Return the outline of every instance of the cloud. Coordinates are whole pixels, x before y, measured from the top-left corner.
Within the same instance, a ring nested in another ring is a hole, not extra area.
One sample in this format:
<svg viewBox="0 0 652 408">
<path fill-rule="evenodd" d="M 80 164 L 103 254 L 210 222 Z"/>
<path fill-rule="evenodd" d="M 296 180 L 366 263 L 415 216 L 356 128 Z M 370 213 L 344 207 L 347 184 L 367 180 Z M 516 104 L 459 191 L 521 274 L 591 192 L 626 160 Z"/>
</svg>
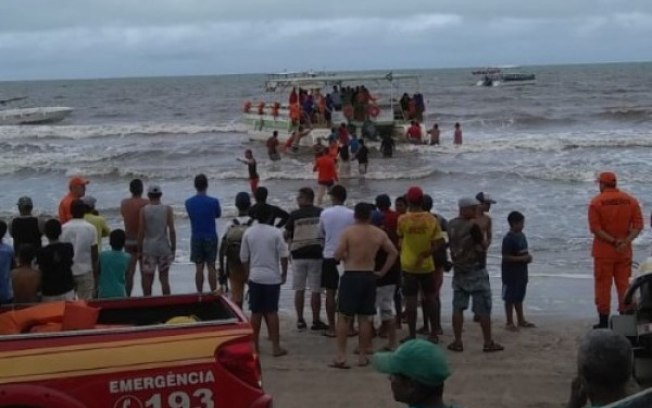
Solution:
<svg viewBox="0 0 652 408">
<path fill-rule="evenodd" d="M 325 8 L 303 0 L 248 0 L 236 2 L 197 0 L 126 1 L 62 0 L 53 3 L 33 0 L 0 1 L 0 55 L 7 56 L 0 65 L 0 79 L 29 78 L 204 74 L 310 69 L 424 68 L 496 64 L 536 64 L 624 59 L 639 60 L 652 59 L 652 51 L 645 40 L 652 34 L 652 2 L 636 0 L 587 0 L 535 2 L 508 0 L 481 2 L 406 0 L 399 3 L 367 0 L 330 0 Z"/>
</svg>

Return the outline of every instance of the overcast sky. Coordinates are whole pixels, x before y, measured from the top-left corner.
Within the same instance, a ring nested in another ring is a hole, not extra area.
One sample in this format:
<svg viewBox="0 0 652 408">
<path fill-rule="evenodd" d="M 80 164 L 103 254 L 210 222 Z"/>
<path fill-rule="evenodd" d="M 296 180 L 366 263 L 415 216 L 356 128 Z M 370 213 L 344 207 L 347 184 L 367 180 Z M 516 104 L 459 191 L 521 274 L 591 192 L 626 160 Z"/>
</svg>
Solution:
<svg viewBox="0 0 652 408">
<path fill-rule="evenodd" d="M 0 80 L 48 78 L 71 78 L 271 72 L 308 69 L 351 70 L 381 68 L 429 68 L 517 64 L 521 65 L 621 61 L 652 61 L 652 0 L 324 0 L 0 0 Z"/>
</svg>

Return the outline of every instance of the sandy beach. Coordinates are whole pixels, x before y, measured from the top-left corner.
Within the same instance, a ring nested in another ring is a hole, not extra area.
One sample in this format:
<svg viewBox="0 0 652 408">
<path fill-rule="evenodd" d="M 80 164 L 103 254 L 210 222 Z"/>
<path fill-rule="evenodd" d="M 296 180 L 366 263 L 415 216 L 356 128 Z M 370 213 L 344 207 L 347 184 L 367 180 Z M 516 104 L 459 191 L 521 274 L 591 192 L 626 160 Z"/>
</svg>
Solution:
<svg viewBox="0 0 652 408">
<path fill-rule="evenodd" d="M 575 370 L 574 366 L 577 340 L 591 325 L 588 319 L 560 320 L 537 317 L 538 328 L 511 334 L 503 329 L 500 318 L 495 318 L 495 336 L 506 348 L 505 352 L 487 355 L 481 351 L 482 341 L 478 324 L 470 323 L 465 327 L 465 351 L 461 353 L 447 352 L 453 373 L 446 384 L 445 397 L 447 403 L 467 408 L 500 407 L 510 408 L 535 407 L 539 408 L 564 406 Z M 291 353 L 283 358 L 273 358 L 265 344 L 261 350 L 265 390 L 274 397 L 275 406 L 283 408 L 382 407 L 401 406 L 393 400 L 387 377 L 377 373 L 370 367 L 358 368 L 356 356 L 351 353 L 349 361 L 353 368 L 349 370 L 338 370 L 327 367 L 335 352 L 335 341 L 309 331 L 299 332 L 294 327 L 294 317 L 285 315 L 283 321 L 282 343 Z M 440 339 L 444 346 L 453 339 L 449 319 L 445 319 L 444 334 Z M 380 339 L 374 339 L 376 349 L 383 345 Z M 355 343 L 350 340 L 348 348 L 352 351 Z"/>
</svg>

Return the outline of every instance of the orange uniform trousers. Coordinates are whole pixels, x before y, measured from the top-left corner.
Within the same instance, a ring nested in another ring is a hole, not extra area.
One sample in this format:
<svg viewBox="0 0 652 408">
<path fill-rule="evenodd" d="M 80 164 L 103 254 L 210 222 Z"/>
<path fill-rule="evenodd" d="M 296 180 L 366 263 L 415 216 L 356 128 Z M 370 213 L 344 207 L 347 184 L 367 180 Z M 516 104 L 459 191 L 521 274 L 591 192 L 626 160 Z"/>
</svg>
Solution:
<svg viewBox="0 0 652 408">
<path fill-rule="evenodd" d="M 631 275 L 631 271 L 632 263 L 631 259 L 626 259 L 594 258 L 595 296 L 595 303 L 599 314 L 606 315 L 610 315 L 611 303 L 612 282 L 615 282 L 619 302 L 618 311 L 621 312 L 625 311 L 623 301 L 629 285 L 629 279 Z"/>
</svg>

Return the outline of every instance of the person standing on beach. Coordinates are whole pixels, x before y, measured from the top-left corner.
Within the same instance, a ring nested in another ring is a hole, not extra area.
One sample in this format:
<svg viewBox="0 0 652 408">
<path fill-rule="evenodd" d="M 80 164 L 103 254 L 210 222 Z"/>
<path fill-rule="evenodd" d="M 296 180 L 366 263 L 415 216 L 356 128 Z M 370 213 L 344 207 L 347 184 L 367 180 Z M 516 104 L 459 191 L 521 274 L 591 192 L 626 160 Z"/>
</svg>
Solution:
<svg viewBox="0 0 652 408">
<path fill-rule="evenodd" d="M 126 296 L 125 279 L 131 257 L 123 251 L 126 238 L 125 232 L 121 229 L 116 229 L 110 233 L 110 238 L 109 238 L 111 249 L 100 253 L 100 261 L 98 291 L 98 298 L 122 298 Z"/>
<path fill-rule="evenodd" d="M 525 221 L 525 217 L 519 211 L 512 211 L 507 218 L 510 230 L 503 239 L 502 248 L 502 291 L 506 314 L 506 328 L 511 331 L 516 331 L 520 328 L 533 328 L 535 325 L 525 320 L 523 308 L 523 302 L 525 297 L 528 280 L 528 264 L 532 262 L 532 257 L 528 250 L 528 245 L 526 237 L 523 232 Z M 516 311 L 517 319 L 517 325 L 514 324 L 513 317 L 514 309 Z"/>
<path fill-rule="evenodd" d="M 313 171 L 318 173 L 317 178 L 318 183 L 317 204 L 319 207 L 323 201 L 323 197 L 328 189 L 334 186 L 336 182 L 338 182 L 337 168 L 335 160 L 329 155 L 323 151 L 317 153 L 317 158 L 313 167 Z"/>
<path fill-rule="evenodd" d="M 590 230 L 593 235 L 592 255 L 594 259 L 595 297 L 599 321 L 595 328 L 608 328 L 611 305 L 611 294 L 612 282 L 615 282 L 619 302 L 618 311 L 622 313 L 626 310 L 623 301 L 628 288 L 632 262 L 632 241 L 641 233 L 643 226 L 643 221 L 640 205 L 636 198 L 618 189 L 616 175 L 611 172 L 602 172 L 598 179 L 600 193 L 591 200 L 588 211 L 588 219 Z"/>
<path fill-rule="evenodd" d="M 243 308 L 244 290 L 248 278 L 247 273 L 240 259 L 240 250 L 244 233 L 255 221 L 249 214 L 251 206 L 251 201 L 249 193 L 243 192 L 239 192 L 235 198 L 235 206 L 238 211 L 238 215 L 226 226 L 224 234 L 221 241 L 219 252 L 220 278 L 220 286 L 225 287 L 228 278 L 231 294 L 230 298 L 238 307 Z"/>
<path fill-rule="evenodd" d="M 320 234 L 324 239 L 322 271 L 322 279 L 321 284 L 322 288 L 326 290 L 326 310 L 329 327 L 324 335 L 328 337 L 335 337 L 335 330 L 336 296 L 339 285 L 340 276 L 337 266 L 339 261 L 335 259 L 335 251 L 339 245 L 340 237 L 345 228 L 346 228 L 354 223 L 354 214 L 352 210 L 344 206 L 347 196 L 347 191 L 342 185 L 334 185 L 329 192 L 332 202 L 332 206 L 321 211 L 319 224 Z"/>
<path fill-rule="evenodd" d="M 373 355 L 372 363 L 375 370 L 381 373 L 388 374 L 394 399 L 405 404 L 410 407 L 431 408 L 454 408 L 443 403 L 444 383 L 451 373 L 445 355 L 440 347 L 427 341 L 418 339 L 409 341 L 403 344 L 395 352 L 380 352 Z"/>
<path fill-rule="evenodd" d="M 8 245 L 3 242 L 8 228 L 7 224 L 4 221 L 0 220 L 0 305 L 4 305 L 13 301 L 13 293 L 11 283 L 11 270 L 14 263 L 14 252 L 11 246 Z"/>
<path fill-rule="evenodd" d="M 22 245 L 17 255 L 18 263 L 16 268 L 11 271 L 11 284 L 13 291 L 13 303 L 36 303 L 40 302 L 41 284 L 42 280 L 40 271 L 33 269 L 32 265 L 35 255 L 35 248 L 30 245 Z"/>
<path fill-rule="evenodd" d="M 248 149 L 245 152 L 245 158 L 236 158 L 236 160 L 240 161 L 248 166 L 248 177 L 252 194 L 254 194 L 258 187 L 259 180 L 259 176 L 257 172 L 257 163 L 253 155 L 252 150 Z"/>
<path fill-rule="evenodd" d="M 61 242 L 71 243 L 74 249 L 74 253 L 72 269 L 76 293 L 78 298 L 82 300 L 91 300 L 95 295 L 97 285 L 99 252 L 97 240 L 97 231 L 93 225 L 84 220 L 84 216 L 86 211 L 86 206 L 81 199 L 76 199 L 71 204 L 71 212 L 73 218 L 62 226 Z"/>
<path fill-rule="evenodd" d="M 149 203 L 149 200 L 142 197 L 144 190 L 143 182 L 139 179 L 134 179 L 130 181 L 129 188 L 132 197 L 122 200 L 120 208 L 124 223 L 126 237 L 125 246 L 126 253 L 130 255 L 130 261 L 125 281 L 126 296 L 131 296 L 136 268 L 141 261 L 141 254 L 139 253 L 138 238 L 140 219 L 140 210 Z"/>
<path fill-rule="evenodd" d="M 360 176 L 364 177 L 367 172 L 369 160 L 368 157 L 369 151 L 365 144 L 363 138 L 359 142 L 360 146 L 354 157 L 358 162 L 359 172 Z"/>
<path fill-rule="evenodd" d="M 58 220 L 54 219 L 50 219 L 45 224 L 45 234 L 48 240 L 49 244 L 38 251 L 36 257 L 36 262 L 42 275 L 41 293 L 43 302 L 58 301 L 65 301 L 74 300 L 75 295 L 74 290 L 74 284 L 72 268 L 73 263 L 74 251 L 72 244 L 58 241 L 62 233 L 62 227 Z"/>
<path fill-rule="evenodd" d="M 454 144 L 457 145 L 462 145 L 463 141 L 463 136 L 460 123 L 455 123 L 454 128 Z"/>
<path fill-rule="evenodd" d="M 386 275 L 396 260 L 398 252 L 385 232 L 371 224 L 371 214 L 373 206 L 367 203 L 357 203 L 354 209 L 354 224 L 344 229 L 340 236 L 337 248 L 333 257 L 338 261 L 343 261 L 345 271 L 341 278 L 337 307 L 338 311 L 338 317 L 336 334 L 337 338 L 337 357 L 330 366 L 334 368 L 345 369 L 350 368 L 346 362 L 346 345 L 352 320 L 357 316 L 359 324 L 359 360 L 358 365 L 362 367 L 370 364 L 367 355 L 371 350 L 372 330 L 371 320 L 376 313 L 376 280 Z M 384 265 L 376 272 L 375 267 L 376 254 L 380 248 L 387 254 Z"/>
<path fill-rule="evenodd" d="M 151 202 L 140 210 L 139 246 L 142 257 L 141 271 L 143 296 L 151 296 L 154 278 L 157 268 L 159 273 L 159 279 L 163 296 L 171 293 L 169 281 L 169 269 L 175 258 L 176 246 L 176 233 L 172 206 L 161 204 L 162 191 L 159 185 L 149 185 L 148 192 L 148 197 Z"/>
<path fill-rule="evenodd" d="M 186 200 L 185 207 L 189 217 L 191 225 L 191 254 L 190 258 L 196 267 L 196 271 L 195 280 L 197 292 L 202 294 L 204 283 L 204 269 L 207 269 L 208 282 L 211 291 L 217 290 L 217 273 L 215 263 L 216 263 L 218 248 L 218 237 L 216 227 L 216 219 L 221 217 L 221 207 L 218 199 L 207 195 L 208 183 L 207 177 L 203 174 L 198 174 L 194 180 L 194 186 L 197 192 L 196 195 Z"/>
<path fill-rule="evenodd" d="M 240 253 L 240 259 L 249 277 L 249 307 L 252 313 L 251 322 L 254 332 L 254 339 L 256 350 L 259 351 L 259 336 L 263 317 L 266 323 L 272 344 L 274 357 L 282 356 L 288 353 L 280 345 L 280 335 L 278 310 L 281 286 L 286 283 L 288 262 L 288 248 L 280 230 L 268 223 L 272 216 L 268 207 L 263 207 L 256 213 L 255 217 L 258 222 L 250 227 L 244 232 Z"/>
<path fill-rule="evenodd" d="M 97 232 L 97 237 L 98 249 L 101 250 L 102 246 L 102 238 L 108 237 L 111 231 L 107 224 L 106 219 L 102 216 L 95 210 L 96 200 L 93 196 L 86 195 L 81 199 L 84 204 L 86 208 L 85 211 L 84 219 L 88 222 L 94 226 Z"/>
<path fill-rule="evenodd" d="M 473 312 L 477 316 L 481 327 L 484 340 L 483 352 L 490 352 L 503 351 L 504 347 L 493 341 L 491 327 L 491 318 L 492 296 L 489 279 L 485 263 L 486 258 L 483 233 L 474 220 L 477 215 L 477 207 L 481 204 L 476 198 L 463 198 L 458 201 L 459 216 L 449 222 L 448 229 L 449 241 L 454 273 L 452 285 L 453 289 L 453 328 L 455 339 L 447 348 L 452 351 L 460 352 L 464 350 L 462 339 L 464 317 L 463 313 L 468 308 L 470 298 L 473 297 Z"/>
<path fill-rule="evenodd" d="M 60 223 L 63 225 L 71 219 L 73 218 L 71 212 L 71 205 L 73 200 L 80 199 L 85 195 L 86 187 L 89 183 L 89 181 L 80 177 L 72 177 L 69 182 L 69 192 L 60 202 L 58 212 Z"/>
<path fill-rule="evenodd" d="M 12 219 L 9 225 L 9 232 L 13 239 L 13 243 L 14 253 L 17 254 L 21 245 L 30 245 L 37 250 L 41 248 L 42 244 L 42 235 L 43 227 L 39 218 L 32 215 L 33 205 L 32 199 L 27 196 L 19 197 L 17 204 L 20 215 Z"/>
<path fill-rule="evenodd" d="M 439 223 L 430 213 L 423 211 L 423 201 L 424 195 L 421 188 L 414 186 L 409 188 L 405 197 L 408 204 L 408 212 L 398 218 L 397 232 L 399 239 L 401 269 L 403 273 L 403 294 L 406 299 L 406 312 L 408 323 L 409 334 L 403 341 L 416 338 L 417 308 L 419 291 L 423 294 L 424 309 L 431 322 L 430 340 L 434 342 L 438 341 L 437 329 L 440 325 L 436 311 L 436 299 L 434 275 L 435 269 L 433 254 L 439 246 L 444 244 L 444 239 Z"/>
<path fill-rule="evenodd" d="M 271 219 L 266 221 L 267 224 L 274 225 L 278 228 L 283 228 L 286 224 L 289 218 L 289 213 L 279 207 L 267 203 L 268 191 L 266 187 L 258 187 L 254 195 L 256 202 L 256 204 L 251 207 L 249 211 L 249 215 L 257 220 L 256 214 L 261 208 L 266 208 L 271 215 Z"/>
<path fill-rule="evenodd" d="M 323 239 L 320 235 L 319 226 L 319 220 L 322 209 L 314 205 L 314 191 L 307 186 L 299 190 L 297 197 L 299 209 L 292 212 L 285 227 L 287 238 L 290 244 L 293 270 L 293 288 L 295 292 L 295 308 L 297 315 L 297 328 L 303 331 L 307 326 L 304 317 L 304 306 L 306 285 L 310 288 L 311 292 L 312 325 L 311 330 L 324 330 L 328 328 L 320 319 L 321 299 L 321 284 L 323 253 Z"/>
</svg>

